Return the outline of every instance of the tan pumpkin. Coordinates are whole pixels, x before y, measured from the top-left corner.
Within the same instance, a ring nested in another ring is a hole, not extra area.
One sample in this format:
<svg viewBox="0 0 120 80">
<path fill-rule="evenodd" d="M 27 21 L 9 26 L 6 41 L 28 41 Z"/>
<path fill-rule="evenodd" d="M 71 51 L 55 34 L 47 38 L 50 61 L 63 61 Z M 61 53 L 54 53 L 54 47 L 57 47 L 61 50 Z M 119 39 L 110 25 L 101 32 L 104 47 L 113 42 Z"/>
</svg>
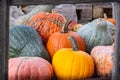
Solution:
<svg viewBox="0 0 120 80">
<path fill-rule="evenodd" d="M 52 80 L 53 76 L 53 69 L 50 63 L 44 59 L 39 57 L 20 57 L 16 58 L 13 58 L 9 59 L 9 63 L 8 72 L 9 76 L 8 79 L 11 80 Z"/>
<path fill-rule="evenodd" d="M 81 80 L 92 77 L 94 72 L 94 63 L 92 57 L 87 53 L 78 49 L 78 45 L 77 47 L 76 42 L 74 38 L 72 37 L 70 37 L 70 39 L 72 42 L 72 44 L 73 48 L 63 48 L 57 51 L 53 57 L 52 62 L 53 68 L 57 77 L 57 80 Z"/>
<path fill-rule="evenodd" d="M 91 54 L 92 57 L 94 61 L 96 69 L 97 74 L 100 76 L 111 76 L 111 73 L 113 64 L 113 60 L 112 56 L 114 51 L 113 45 L 111 46 L 97 46 L 92 49 Z"/>
</svg>

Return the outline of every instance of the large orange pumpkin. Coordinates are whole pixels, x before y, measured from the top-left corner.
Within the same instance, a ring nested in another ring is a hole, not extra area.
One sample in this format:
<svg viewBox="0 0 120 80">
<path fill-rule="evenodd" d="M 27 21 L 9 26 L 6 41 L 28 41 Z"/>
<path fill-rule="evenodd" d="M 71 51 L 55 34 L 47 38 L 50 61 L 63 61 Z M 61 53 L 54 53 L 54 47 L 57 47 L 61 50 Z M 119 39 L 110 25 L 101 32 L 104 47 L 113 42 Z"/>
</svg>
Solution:
<svg viewBox="0 0 120 80">
<path fill-rule="evenodd" d="M 45 12 L 41 12 L 37 14 L 32 17 L 29 21 L 28 25 L 32 27 L 37 30 L 39 34 L 40 34 L 42 38 L 44 43 L 46 43 L 50 36 L 55 32 L 59 31 L 62 27 L 66 21 L 66 19 L 60 14 L 54 12 L 52 13 Z"/>
<path fill-rule="evenodd" d="M 71 39 L 73 48 L 63 48 L 57 51 L 53 57 L 52 62 L 53 68 L 57 77 L 57 80 L 86 80 L 84 79 L 89 78 L 93 76 L 94 72 L 94 63 L 92 57 L 87 53 L 83 51 L 79 50 L 74 38 L 72 37 L 69 38 Z"/>
<path fill-rule="evenodd" d="M 75 39 L 76 41 L 77 39 L 77 43 L 78 45 L 80 50 L 85 51 L 86 51 L 86 46 L 84 40 L 83 41 L 82 37 L 79 36 L 78 33 L 77 33 L 73 31 L 71 31 L 67 29 L 69 24 L 70 24 L 71 21 L 69 21 L 64 25 L 66 26 L 63 26 L 61 31 L 55 33 L 51 36 L 50 37 L 48 40 L 47 45 L 47 49 L 51 57 L 52 58 L 55 52 L 60 49 L 63 48 L 72 48 L 72 46 L 70 40 L 68 38 L 71 34 Z"/>
<path fill-rule="evenodd" d="M 20 57 L 16 58 L 11 58 L 9 61 L 9 69 L 8 67 L 9 80 L 52 80 L 53 76 L 53 69 L 50 63 L 44 59 L 39 57 Z"/>
<path fill-rule="evenodd" d="M 109 74 L 111 74 L 113 62 L 112 53 L 113 55 L 114 50 L 113 46 L 97 46 L 93 48 L 91 52 L 91 55 L 94 61 L 96 69 L 97 74 L 100 76 L 112 76 Z"/>
</svg>

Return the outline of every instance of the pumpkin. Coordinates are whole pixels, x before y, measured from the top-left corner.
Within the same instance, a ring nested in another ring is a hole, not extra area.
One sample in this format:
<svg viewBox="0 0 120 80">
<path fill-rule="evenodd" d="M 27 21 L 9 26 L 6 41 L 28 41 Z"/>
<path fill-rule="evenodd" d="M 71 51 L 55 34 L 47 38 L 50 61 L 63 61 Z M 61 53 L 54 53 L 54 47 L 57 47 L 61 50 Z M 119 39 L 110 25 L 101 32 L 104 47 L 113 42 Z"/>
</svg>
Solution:
<svg viewBox="0 0 120 80">
<path fill-rule="evenodd" d="M 72 48 L 72 46 L 70 40 L 68 38 L 71 34 L 75 39 L 76 41 L 77 39 L 77 43 L 79 47 L 79 49 L 85 51 L 86 50 L 86 46 L 84 40 L 75 32 L 71 31 L 67 29 L 69 24 L 71 23 L 71 21 L 67 21 L 69 22 L 66 22 L 65 26 L 62 27 L 61 31 L 55 32 L 53 35 L 52 34 L 48 40 L 47 45 L 47 49 L 51 57 L 52 58 L 55 52 L 60 49 L 63 48 Z"/>
<path fill-rule="evenodd" d="M 82 27 L 78 29 L 77 33 L 84 39 L 86 44 L 87 52 L 90 53 L 92 48 L 99 45 L 111 45 L 113 42 L 112 36 L 115 34 L 115 26 L 111 23 L 102 18 L 97 18 L 99 19 L 96 19 L 88 23 L 83 25 Z"/>
<path fill-rule="evenodd" d="M 42 11 L 46 12 L 50 12 L 53 7 L 53 5 L 39 5 L 37 6 L 27 14 L 19 17 L 15 20 L 15 25 L 21 25 L 22 24 L 27 25 L 28 22 L 30 18 L 36 14 L 40 13 L 38 12 L 44 12 Z"/>
<path fill-rule="evenodd" d="M 87 53 L 78 49 L 78 47 L 74 38 L 70 36 L 70 38 L 73 48 L 63 48 L 57 51 L 53 57 L 52 61 L 52 65 L 55 72 L 56 76 L 58 80 L 81 80 L 92 77 L 94 73 L 94 63 L 92 57 Z"/>
<path fill-rule="evenodd" d="M 104 19 L 105 19 L 115 25 L 116 25 L 116 20 L 112 18 L 108 18 L 106 14 L 104 12 Z"/>
<path fill-rule="evenodd" d="M 97 46 L 93 48 L 91 52 L 91 55 L 94 61 L 96 69 L 95 67 L 95 69 L 98 75 L 101 76 L 111 76 L 112 67 L 113 65 L 113 58 L 112 57 L 114 50 L 113 46 Z"/>
<path fill-rule="evenodd" d="M 49 62 L 42 58 L 38 57 L 16 57 L 18 58 L 13 58 L 9 59 L 8 72 L 9 76 L 8 74 L 8 79 L 11 80 L 52 80 L 54 75 L 53 73 L 53 69 L 51 64 Z"/>
<path fill-rule="evenodd" d="M 44 44 L 46 44 L 50 36 L 55 32 L 59 31 L 62 27 L 66 21 L 66 19 L 60 14 L 54 12 L 50 13 L 46 12 L 41 12 L 41 13 L 34 15 L 30 20 L 28 25 L 34 28 L 39 34 L 39 36 L 40 34 L 43 40 Z"/>
<path fill-rule="evenodd" d="M 19 26 L 11 27 L 9 30 L 9 54 L 10 58 L 22 56 L 38 56 L 43 58 L 49 61 L 50 61 L 50 58 L 48 53 L 45 47 L 44 46 L 41 38 L 34 28 L 33 28 L 29 26 L 21 25 L 17 25 Z"/>
</svg>

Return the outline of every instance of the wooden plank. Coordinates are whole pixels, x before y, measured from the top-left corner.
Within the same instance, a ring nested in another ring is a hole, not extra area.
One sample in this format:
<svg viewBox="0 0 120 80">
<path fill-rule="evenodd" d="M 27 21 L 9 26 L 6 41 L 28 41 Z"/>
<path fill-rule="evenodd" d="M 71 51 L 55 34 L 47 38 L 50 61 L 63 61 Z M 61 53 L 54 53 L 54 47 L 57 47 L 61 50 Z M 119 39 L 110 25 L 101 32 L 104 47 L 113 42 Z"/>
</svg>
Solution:
<svg viewBox="0 0 120 80">
<path fill-rule="evenodd" d="M 73 3 L 94 3 L 98 2 L 96 3 L 101 2 L 120 2 L 120 0 L 11 0 L 10 3 L 12 5 L 17 5 L 30 4 L 60 4 L 71 3 L 75 4 Z"/>
<path fill-rule="evenodd" d="M 113 3 L 112 4 L 112 18 L 116 20 L 117 16 L 116 15 L 116 8 L 117 4 L 116 6 L 117 3 L 115 2 Z"/>
<path fill-rule="evenodd" d="M 9 14 L 8 10 L 9 12 L 8 5 L 9 1 L 8 3 L 9 0 L 1 0 L 0 5 L 0 20 L 1 18 L 0 25 L 0 80 L 8 80 L 8 56 L 7 58 L 8 54 L 7 55 L 8 51 L 8 31 L 9 33 L 8 28 L 8 14 Z"/>
<path fill-rule="evenodd" d="M 120 3 L 116 3 L 115 10 L 116 8 L 116 17 L 117 23 L 116 28 L 116 32 L 115 37 L 116 35 L 115 40 L 115 50 L 113 56 L 113 61 L 114 59 L 113 63 L 112 76 L 112 80 L 120 80 L 120 21 L 119 23 L 120 19 Z"/>
</svg>

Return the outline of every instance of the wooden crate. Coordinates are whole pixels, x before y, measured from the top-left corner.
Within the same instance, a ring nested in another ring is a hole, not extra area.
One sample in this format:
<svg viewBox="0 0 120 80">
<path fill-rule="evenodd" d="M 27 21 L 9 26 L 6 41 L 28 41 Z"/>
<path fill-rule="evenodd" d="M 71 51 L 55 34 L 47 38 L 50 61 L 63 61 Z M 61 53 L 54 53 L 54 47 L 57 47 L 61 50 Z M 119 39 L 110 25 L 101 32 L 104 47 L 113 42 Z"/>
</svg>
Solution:
<svg viewBox="0 0 120 80">
<path fill-rule="evenodd" d="M 31 4 L 60 4 L 67 3 L 65 4 L 70 3 L 74 4 L 77 3 L 94 3 L 98 2 L 96 3 L 101 2 L 119 2 L 117 3 L 116 3 L 115 7 L 116 11 L 115 15 L 116 15 L 117 24 L 115 43 L 115 51 L 113 56 L 114 62 L 112 74 L 112 80 L 120 80 L 120 49 L 119 51 L 120 45 L 120 21 L 119 23 L 120 19 L 120 0 L 56 0 L 58 1 L 54 0 L 0 0 L 0 20 L 1 18 L 0 25 L 0 29 L 1 27 L 0 32 L 0 62 L 1 60 L 0 65 L 1 65 L 0 68 L 0 80 L 8 80 L 8 48 L 9 44 L 8 46 L 9 40 L 9 29 L 8 25 L 9 26 L 8 24 L 9 20 L 8 22 L 9 6 L 12 5 L 28 4 L 30 5 Z M 96 78 L 95 80 L 97 80 Z"/>
</svg>

